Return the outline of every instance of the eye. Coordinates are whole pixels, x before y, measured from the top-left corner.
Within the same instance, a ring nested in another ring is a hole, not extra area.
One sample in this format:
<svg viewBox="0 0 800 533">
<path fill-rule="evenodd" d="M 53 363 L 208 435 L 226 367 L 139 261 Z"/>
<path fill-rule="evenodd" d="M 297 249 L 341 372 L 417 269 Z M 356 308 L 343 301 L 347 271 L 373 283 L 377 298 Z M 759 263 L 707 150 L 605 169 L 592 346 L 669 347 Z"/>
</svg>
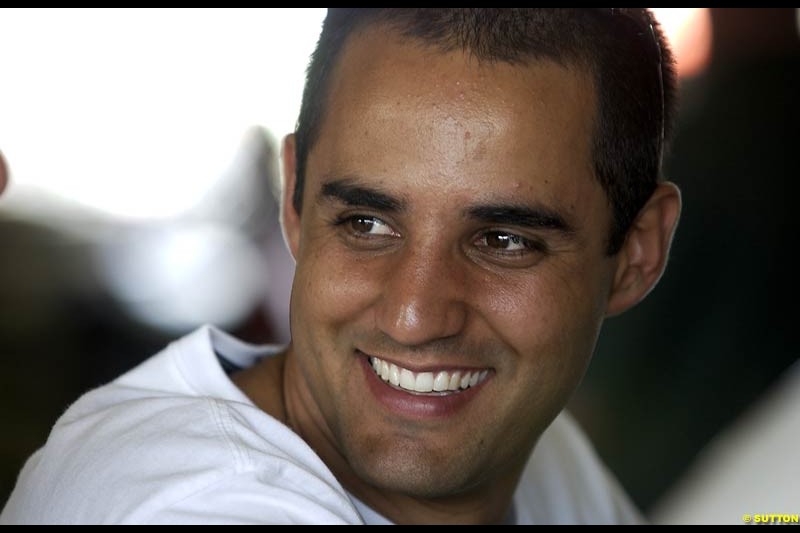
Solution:
<svg viewBox="0 0 800 533">
<path fill-rule="evenodd" d="M 511 233 L 499 231 L 490 231 L 482 234 L 479 238 L 477 244 L 482 247 L 495 251 L 517 253 L 523 253 L 527 251 L 541 249 L 538 245 L 532 241 L 521 236 Z"/>
<path fill-rule="evenodd" d="M 382 219 L 374 216 L 361 214 L 343 214 L 334 219 L 333 224 L 341 236 L 353 245 L 364 246 L 382 246 L 393 240 L 400 235 L 394 228 Z"/>
<path fill-rule="evenodd" d="M 376 217 L 360 215 L 356 215 L 345 218 L 342 223 L 355 234 L 367 236 L 368 235 L 397 236 L 397 234 L 387 223 Z"/>
<path fill-rule="evenodd" d="M 537 239 L 523 236 L 512 232 L 499 230 L 481 231 L 472 242 L 473 249 L 480 253 L 479 257 L 497 265 L 514 268 L 521 268 L 533 266 L 546 257 L 549 249 L 545 243 Z"/>
</svg>

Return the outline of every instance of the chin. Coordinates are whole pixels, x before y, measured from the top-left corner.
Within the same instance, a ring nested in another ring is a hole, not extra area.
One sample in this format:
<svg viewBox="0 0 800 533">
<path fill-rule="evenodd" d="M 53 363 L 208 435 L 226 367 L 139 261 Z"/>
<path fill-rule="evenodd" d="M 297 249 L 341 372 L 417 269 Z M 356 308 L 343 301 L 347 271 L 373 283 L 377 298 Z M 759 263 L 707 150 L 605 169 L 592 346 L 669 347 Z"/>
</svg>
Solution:
<svg viewBox="0 0 800 533">
<path fill-rule="evenodd" d="M 387 446 L 385 442 L 375 445 L 365 446 L 365 453 L 357 453 L 357 459 L 350 461 L 351 468 L 361 480 L 375 487 L 423 499 L 436 499 L 453 496 L 467 491 L 480 483 L 475 477 L 477 472 L 484 471 L 475 461 L 462 457 L 453 457 L 453 454 L 431 449 L 419 443 L 406 443 Z"/>
</svg>

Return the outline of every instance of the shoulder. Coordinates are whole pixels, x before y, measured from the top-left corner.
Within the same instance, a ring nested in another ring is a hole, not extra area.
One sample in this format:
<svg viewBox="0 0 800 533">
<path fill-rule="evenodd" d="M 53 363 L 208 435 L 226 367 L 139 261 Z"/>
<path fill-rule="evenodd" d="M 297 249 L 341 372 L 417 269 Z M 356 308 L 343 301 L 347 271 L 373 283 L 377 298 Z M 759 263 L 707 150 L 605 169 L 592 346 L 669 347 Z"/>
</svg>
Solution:
<svg viewBox="0 0 800 533">
<path fill-rule="evenodd" d="M 76 418 L 70 417 L 56 424 L 46 445 L 27 463 L 5 512 L 9 521 L 59 523 L 350 523 L 361 520 L 346 495 L 329 471 L 297 435 L 253 407 L 211 398 L 155 397 L 131 399 Z"/>
<path fill-rule="evenodd" d="M 568 524 L 609 524 L 642 522 L 642 518 L 617 481 L 602 462 L 586 436 L 573 418 L 564 410 L 543 434 L 532 455 L 521 479 L 515 499 L 518 519 L 522 522 Z"/>
<path fill-rule="evenodd" d="M 0 518 L 1 523 L 356 523 L 361 520 L 343 489 L 313 451 L 288 428 L 246 401 L 191 392 L 178 378 L 164 379 L 174 362 L 162 352 L 128 376 L 83 395 L 56 423 L 45 446 L 29 459 Z M 158 388 L 146 388 L 145 381 L 138 378 L 144 373 L 162 375 Z"/>
</svg>

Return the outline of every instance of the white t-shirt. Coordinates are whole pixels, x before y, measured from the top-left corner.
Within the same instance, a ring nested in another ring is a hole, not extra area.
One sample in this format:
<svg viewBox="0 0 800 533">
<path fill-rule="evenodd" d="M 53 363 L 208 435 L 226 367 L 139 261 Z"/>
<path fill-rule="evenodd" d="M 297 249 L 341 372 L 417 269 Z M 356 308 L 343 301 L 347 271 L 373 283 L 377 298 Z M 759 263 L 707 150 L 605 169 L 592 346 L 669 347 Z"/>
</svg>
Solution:
<svg viewBox="0 0 800 533">
<path fill-rule="evenodd" d="M 57 421 L 45 445 L 29 458 L 0 517 L 0 524 L 92 524 L 233 523 L 256 524 L 332 524 L 389 523 L 386 519 L 349 494 L 310 447 L 290 429 L 255 406 L 228 378 L 218 356 L 240 367 L 250 367 L 257 359 L 276 353 L 279 348 L 247 345 L 212 327 L 204 326 L 110 383 L 84 395 Z M 543 434 L 526 468 L 516 492 L 511 517 L 515 523 L 637 523 L 642 518 L 596 456 L 584 435 L 569 416 L 563 412 Z"/>
</svg>

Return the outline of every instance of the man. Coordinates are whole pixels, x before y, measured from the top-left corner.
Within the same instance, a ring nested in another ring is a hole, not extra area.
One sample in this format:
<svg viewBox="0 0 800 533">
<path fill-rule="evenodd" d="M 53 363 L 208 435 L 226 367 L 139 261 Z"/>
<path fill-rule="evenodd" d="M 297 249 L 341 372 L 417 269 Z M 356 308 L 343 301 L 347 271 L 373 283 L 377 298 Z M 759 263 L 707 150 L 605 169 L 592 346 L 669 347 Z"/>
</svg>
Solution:
<svg viewBox="0 0 800 533">
<path fill-rule="evenodd" d="M 47 444 L 29 460 L 2 515 L 2 522 L 116 522 L 551 523 L 636 521 L 637 515 L 567 415 L 558 416 L 586 370 L 604 317 L 630 309 L 650 291 L 663 271 L 681 206 L 676 186 L 658 181 L 664 130 L 669 130 L 675 81 L 668 50 L 649 14 L 639 10 L 331 9 L 310 66 L 296 134 L 285 139 L 282 224 L 297 266 L 291 301 L 292 342 L 285 349 L 245 346 L 208 326 L 183 339 L 114 382 L 82 397 L 57 423 Z"/>
</svg>

